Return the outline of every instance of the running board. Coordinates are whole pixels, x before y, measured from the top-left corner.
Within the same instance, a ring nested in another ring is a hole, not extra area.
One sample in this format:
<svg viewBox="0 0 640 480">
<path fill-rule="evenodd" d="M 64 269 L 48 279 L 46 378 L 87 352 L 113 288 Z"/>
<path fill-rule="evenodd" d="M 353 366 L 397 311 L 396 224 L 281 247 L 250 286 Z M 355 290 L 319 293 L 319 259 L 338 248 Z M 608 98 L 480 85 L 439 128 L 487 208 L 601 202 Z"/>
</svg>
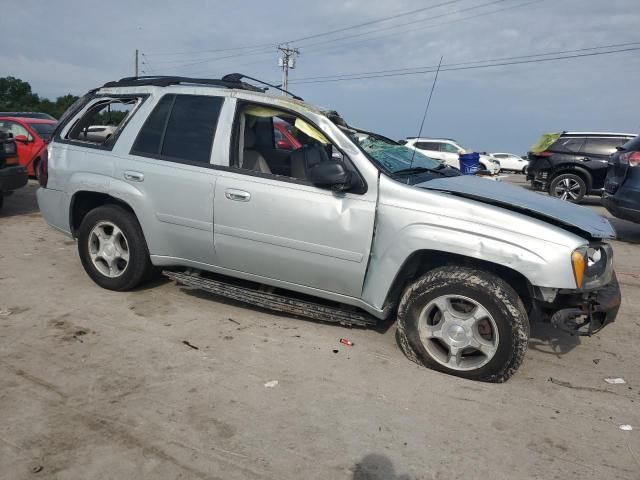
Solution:
<svg viewBox="0 0 640 480">
<path fill-rule="evenodd" d="M 259 307 L 294 315 L 311 318 L 315 320 L 353 326 L 372 326 L 377 324 L 377 319 L 365 313 L 358 311 L 352 311 L 280 295 L 238 286 L 204 277 L 191 273 L 163 271 L 163 275 L 190 289 L 202 290 L 214 294 Z"/>
</svg>

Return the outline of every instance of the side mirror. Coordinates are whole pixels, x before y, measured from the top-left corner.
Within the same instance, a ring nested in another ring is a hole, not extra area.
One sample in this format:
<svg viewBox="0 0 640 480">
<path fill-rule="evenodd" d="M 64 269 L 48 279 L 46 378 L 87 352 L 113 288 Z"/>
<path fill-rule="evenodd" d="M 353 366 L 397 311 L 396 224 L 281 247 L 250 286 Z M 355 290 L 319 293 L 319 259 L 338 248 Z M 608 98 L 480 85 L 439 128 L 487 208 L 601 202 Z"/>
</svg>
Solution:
<svg viewBox="0 0 640 480">
<path fill-rule="evenodd" d="M 339 161 L 331 160 L 316 164 L 307 170 L 307 179 L 315 185 L 322 186 L 329 186 L 336 190 L 345 190 L 351 186 L 351 174 L 346 168 L 343 162 Z"/>
<path fill-rule="evenodd" d="M 277 149 L 286 150 L 291 150 L 293 149 L 291 145 L 288 141 L 284 140 L 278 140 L 276 143 L 276 147 Z"/>
<path fill-rule="evenodd" d="M 14 139 L 15 141 L 23 143 L 28 143 L 28 137 L 25 135 L 16 135 Z"/>
</svg>

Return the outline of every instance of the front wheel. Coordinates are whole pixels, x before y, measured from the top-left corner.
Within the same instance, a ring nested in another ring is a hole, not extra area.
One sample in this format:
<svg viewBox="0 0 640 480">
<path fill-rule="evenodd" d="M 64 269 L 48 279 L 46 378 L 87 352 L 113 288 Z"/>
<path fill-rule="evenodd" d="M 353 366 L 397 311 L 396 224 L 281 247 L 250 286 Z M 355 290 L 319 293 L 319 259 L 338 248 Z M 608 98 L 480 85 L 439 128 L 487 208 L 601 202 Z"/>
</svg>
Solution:
<svg viewBox="0 0 640 480">
<path fill-rule="evenodd" d="M 152 269 L 147 246 L 141 227 L 133 214 L 118 205 L 105 205 L 90 211 L 82 220 L 78 233 L 78 249 L 82 264 L 88 275 L 100 286 L 109 290 L 124 291 L 133 289 L 149 276 Z"/>
<path fill-rule="evenodd" d="M 466 267 L 449 266 L 431 270 L 405 289 L 398 310 L 397 337 L 401 348 L 408 358 L 427 367 L 464 378 L 492 382 L 503 382 L 509 379 L 522 363 L 527 347 L 529 335 L 529 324 L 525 307 L 516 292 L 502 279 L 486 271 Z"/>
<path fill-rule="evenodd" d="M 552 180 L 549 187 L 549 194 L 554 197 L 576 203 L 582 199 L 586 193 L 586 184 L 582 177 L 572 173 L 560 174 Z"/>
</svg>

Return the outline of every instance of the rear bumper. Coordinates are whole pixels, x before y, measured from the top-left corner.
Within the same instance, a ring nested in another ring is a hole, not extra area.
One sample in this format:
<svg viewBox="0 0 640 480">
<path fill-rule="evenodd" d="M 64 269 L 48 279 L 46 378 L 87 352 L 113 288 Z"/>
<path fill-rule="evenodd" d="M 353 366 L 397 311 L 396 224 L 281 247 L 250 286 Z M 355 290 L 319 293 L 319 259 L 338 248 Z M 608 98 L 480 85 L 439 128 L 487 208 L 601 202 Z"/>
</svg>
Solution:
<svg viewBox="0 0 640 480">
<path fill-rule="evenodd" d="M 13 167 L 7 167 L 0 169 L 0 192 L 6 192 L 16 190 L 27 184 L 28 178 L 26 170 L 21 166 L 17 166 Z"/>
<path fill-rule="evenodd" d="M 537 300 L 535 307 L 542 313 L 543 317 L 549 319 L 554 326 L 575 335 L 591 335 L 598 332 L 605 326 L 615 321 L 621 304 L 621 293 L 617 279 L 614 273 L 610 282 L 602 287 L 588 292 L 560 293 L 552 303 L 548 303 Z"/>
<path fill-rule="evenodd" d="M 614 195 L 607 192 L 603 192 L 602 203 L 605 208 L 613 215 L 616 217 L 638 223 L 640 223 L 640 191 L 622 186 L 618 189 Z"/>
</svg>

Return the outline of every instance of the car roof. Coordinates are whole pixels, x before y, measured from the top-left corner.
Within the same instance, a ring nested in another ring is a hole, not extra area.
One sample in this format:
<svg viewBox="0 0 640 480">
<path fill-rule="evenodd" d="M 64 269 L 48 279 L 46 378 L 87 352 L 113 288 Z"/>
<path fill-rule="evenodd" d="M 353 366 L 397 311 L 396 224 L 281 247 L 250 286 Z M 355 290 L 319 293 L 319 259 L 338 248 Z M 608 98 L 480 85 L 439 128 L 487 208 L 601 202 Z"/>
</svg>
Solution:
<svg viewBox="0 0 640 480">
<path fill-rule="evenodd" d="M 561 136 L 583 136 L 606 137 L 632 137 L 630 138 L 636 137 L 636 134 L 630 133 L 625 133 L 603 132 L 572 132 L 564 131 Z"/>
<path fill-rule="evenodd" d="M 422 137 L 406 137 L 407 140 L 425 141 L 446 142 L 452 142 L 456 143 L 458 142 L 454 139 L 446 138 L 442 138 Z"/>
<path fill-rule="evenodd" d="M 39 123 L 42 124 L 56 124 L 57 122 L 56 120 L 44 119 L 40 118 L 24 117 L 0 116 L 0 120 L 7 120 L 31 124 Z"/>
</svg>

